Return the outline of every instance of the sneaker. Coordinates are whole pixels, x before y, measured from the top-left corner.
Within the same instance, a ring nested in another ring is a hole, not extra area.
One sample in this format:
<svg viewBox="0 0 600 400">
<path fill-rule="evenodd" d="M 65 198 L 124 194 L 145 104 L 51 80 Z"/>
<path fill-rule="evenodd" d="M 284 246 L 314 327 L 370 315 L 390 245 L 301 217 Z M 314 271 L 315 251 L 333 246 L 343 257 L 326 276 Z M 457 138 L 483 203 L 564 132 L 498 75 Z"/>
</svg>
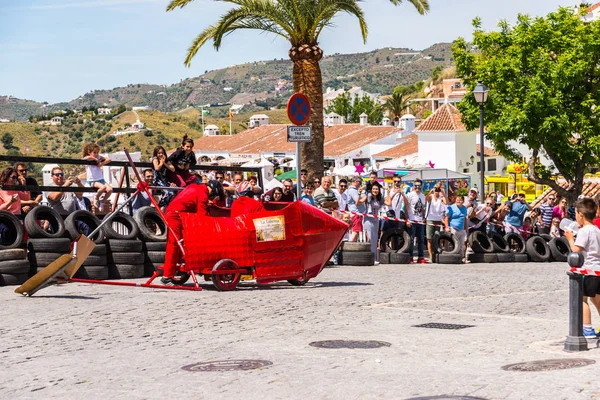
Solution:
<svg viewBox="0 0 600 400">
<path fill-rule="evenodd" d="M 423 258 L 419 258 L 417 261 L 418 264 L 427 264 L 428 262 Z"/>
<path fill-rule="evenodd" d="M 165 286 L 175 286 L 175 284 L 172 278 L 161 277 L 161 283 Z"/>
<path fill-rule="evenodd" d="M 413 258 L 410 258 L 409 260 L 409 264 L 414 264 L 415 263 Z"/>
<path fill-rule="evenodd" d="M 380 265 L 380 262 L 378 261 L 374 261 L 374 265 Z"/>
<path fill-rule="evenodd" d="M 598 336 L 593 328 L 583 328 L 583 336 L 586 338 L 598 338 Z"/>
</svg>

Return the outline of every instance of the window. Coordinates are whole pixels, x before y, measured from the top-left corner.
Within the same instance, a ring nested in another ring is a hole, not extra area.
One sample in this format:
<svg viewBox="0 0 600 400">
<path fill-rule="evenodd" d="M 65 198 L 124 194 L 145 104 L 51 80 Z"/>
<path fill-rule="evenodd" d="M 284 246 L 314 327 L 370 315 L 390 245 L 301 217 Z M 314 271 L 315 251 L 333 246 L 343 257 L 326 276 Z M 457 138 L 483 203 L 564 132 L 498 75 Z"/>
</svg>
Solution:
<svg viewBox="0 0 600 400">
<path fill-rule="evenodd" d="M 468 175 L 469 171 L 469 168 L 464 168 L 463 171 L 463 173 L 467 173 Z"/>
<path fill-rule="evenodd" d="M 488 159 L 487 170 L 490 171 L 495 171 L 497 167 L 497 160 L 495 159 Z"/>
</svg>

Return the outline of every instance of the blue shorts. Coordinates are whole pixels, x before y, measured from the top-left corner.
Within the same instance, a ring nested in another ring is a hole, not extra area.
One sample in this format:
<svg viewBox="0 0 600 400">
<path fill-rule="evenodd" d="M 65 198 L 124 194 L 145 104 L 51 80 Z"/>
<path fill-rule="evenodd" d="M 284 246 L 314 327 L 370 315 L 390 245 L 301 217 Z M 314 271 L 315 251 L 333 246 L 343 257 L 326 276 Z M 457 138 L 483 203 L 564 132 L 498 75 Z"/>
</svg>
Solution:
<svg viewBox="0 0 600 400">
<path fill-rule="evenodd" d="M 99 180 L 93 181 L 89 181 L 90 187 L 93 187 L 95 183 L 106 184 L 106 183 L 105 179 L 101 179 Z"/>
</svg>

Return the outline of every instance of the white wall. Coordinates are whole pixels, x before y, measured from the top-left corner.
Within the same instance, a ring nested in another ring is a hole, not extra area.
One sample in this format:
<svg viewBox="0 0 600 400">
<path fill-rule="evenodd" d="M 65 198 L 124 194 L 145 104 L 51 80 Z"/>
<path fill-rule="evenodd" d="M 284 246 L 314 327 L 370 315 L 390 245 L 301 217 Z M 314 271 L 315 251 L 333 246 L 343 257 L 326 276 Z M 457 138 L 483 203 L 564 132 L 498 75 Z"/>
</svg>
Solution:
<svg viewBox="0 0 600 400">
<path fill-rule="evenodd" d="M 456 135 L 456 163 L 453 169 L 456 172 L 468 174 L 475 176 L 478 174 L 476 165 L 477 159 L 475 132 L 458 132 Z M 473 164 L 469 166 L 466 165 L 467 162 L 471 162 L 470 158 L 472 155 L 475 159 Z M 462 160 L 462 168 L 458 167 Z M 468 167 L 469 171 L 465 172 Z"/>
<path fill-rule="evenodd" d="M 419 164 L 426 164 L 430 161 L 435 164 L 435 168 L 446 168 L 458 172 L 457 170 L 458 160 L 456 156 L 457 148 L 455 141 L 456 134 L 453 132 L 442 132 L 438 133 L 432 132 L 418 132 Z"/>
</svg>

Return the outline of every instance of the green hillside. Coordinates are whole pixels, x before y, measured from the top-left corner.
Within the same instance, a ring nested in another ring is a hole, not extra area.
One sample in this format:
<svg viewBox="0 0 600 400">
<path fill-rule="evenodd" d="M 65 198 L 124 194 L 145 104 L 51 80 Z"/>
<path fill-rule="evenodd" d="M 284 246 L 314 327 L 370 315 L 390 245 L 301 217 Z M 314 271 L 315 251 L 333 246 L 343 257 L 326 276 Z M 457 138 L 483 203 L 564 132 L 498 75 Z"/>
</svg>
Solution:
<svg viewBox="0 0 600 400">
<path fill-rule="evenodd" d="M 244 111 L 251 110 L 256 99 L 268 107 L 285 103 L 291 91 L 292 63 L 288 58 L 278 60 L 253 62 L 211 71 L 205 71 L 203 75 L 185 80 L 169 86 L 142 83 L 129 85 L 108 90 L 93 90 L 67 103 L 53 104 L 43 108 L 41 103 L 23 100 L 2 101 L 7 97 L 0 97 L 0 118 L 7 118 L 11 120 L 26 120 L 28 116 L 65 109 L 80 109 L 86 106 L 101 106 L 116 107 L 122 104 L 129 106 L 147 106 L 152 109 L 169 112 L 185 109 L 189 105 L 228 104 L 235 95 L 234 104 L 248 104 Z M 445 67 L 451 64 L 450 43 L 440 43 L 420 51 L 398 48 L 386 48 L 364 53 L 327 55 L 322 59 L 323 89 L 359 86 L 372 93 L 390 94 L 397 85 L 408 85 L 428 78 L 436 67 Z"/>
</svg>

